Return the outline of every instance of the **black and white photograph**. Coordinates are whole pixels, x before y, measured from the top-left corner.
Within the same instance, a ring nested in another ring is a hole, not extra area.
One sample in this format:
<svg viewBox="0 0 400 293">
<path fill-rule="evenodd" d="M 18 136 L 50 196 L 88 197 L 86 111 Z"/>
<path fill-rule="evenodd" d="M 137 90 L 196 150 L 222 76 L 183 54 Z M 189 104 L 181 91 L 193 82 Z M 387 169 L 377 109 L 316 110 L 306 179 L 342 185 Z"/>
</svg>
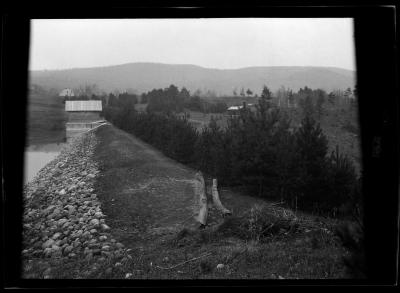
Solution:
<svg viewBox="0 0 400 293">
<path fill-rule="evenodd" d="M 126 284 L 151 280 L 198 281 L 265 281 L 277 284 L 298 280 L 364 282 L 380 269 L 373 263 L 381 256 L 385 261 L 398 245 L 387 241 L 397 227 L 389 223 L 397 203 L 391 192 L 397 188 L 389 184 L 394 177 L 386 176 L 394 165 L 385 168 L 382 160 L 396 164 L 395 147 L 387 138 L 388 129 L 395 129 L 390 97 L 391 83 L 382 87 L 382 96 L 376 96 L 378 83 L 391 73 L 376 70 L 377 85 L 370 84 L 374 102 L 368 97 L 368 64 L 363 61 L 356 37 L 361 35 L 360 22 L 350 13 L 276 17 L 245 16 L 202 17 L 201 9 L 183 7 L 178 9 L 179 17 L 151 13 L 142 17 L 86 17 L 46 17 L 45 13 L 29 19 L 29 37 L 27 43 L 26 101 L 25 120 L 18 118 L 25 128 L 21 159 L 21 202 L 4 208 L 6 235 L 19 235 L 13 247 L 20 255 L 14 262 L 20 271 L 20 279 L 29 282 L 35 280 L 113 280 Z M 19 141 L 16 135 L 21 133 L 11 120 L 11 110 L 5 110 L 5 134 L 15 133 L 15 146 Z M 10 214 L 17 214 L 21 210 L 21 230 L 11 228 Z M 389 57 L 381 54 L 381 62 L 371 59 L 371 69 L 386 63 Z M 11 196 L 9 183 L 4 199 L 18 199 L 18 190 Z M 16 71 L 6 75 L 5 84 L 18 76 Z M 17 36 L 8 34 L 5 39 L 9 44 Z M 12 173 L 6 168 L 5 187 Z M 2 156 L 10 163 L 11 157 L 2 149 Z M 391 263 L 381 271 L 386 274 L 393 267 Z M 5 64 L 10 69 L 14 59 L 8 58 Z M 14 87 L 7 85 L 7 100 Z M 372 116 L 366 107 L 377 107 Z M 376 216 L 371 213 L 371 205 L 376 205 Z M 393 209 L 382 210 L 385 203 Z M 377 171 L 388 181 L 378 178 Z M 16 88 L 16 97 L 23 88 Z"/>
<path fill-rule="evenodd" d="M 180 279 L 297 279 L 353 278 L 343 261 L 351 252 L 342 243 L 345 237 L 362 237 L 360 183 L 362 171 L 357 109 L 357 90 L 353 30 L 353 20 L 348 18 L 256 19 L 225 18 L 221 19 L 32 19 L 31 24 L 27 142 L 25 155 L 23 241 L 23 278 Z"/>
</svg>

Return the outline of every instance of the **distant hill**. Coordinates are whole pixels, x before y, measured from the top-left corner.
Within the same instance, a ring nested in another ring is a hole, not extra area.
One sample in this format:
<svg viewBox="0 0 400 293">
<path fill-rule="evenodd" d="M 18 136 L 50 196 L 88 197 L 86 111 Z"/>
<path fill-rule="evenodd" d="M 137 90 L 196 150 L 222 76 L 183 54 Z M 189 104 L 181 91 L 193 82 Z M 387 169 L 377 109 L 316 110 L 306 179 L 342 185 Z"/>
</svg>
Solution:
<svg viewBox="0 0 400 293">
<path fill-rule="evenodd" d="M 331 67 L 250 67 L 238 69 L 213 69 L 192 65 L 178 65 L 154 63 L 130 63 L 121 65 L 103 67 L 56 70 L 30 71 L 31 84 L 36 84 L 48 88 L 55 88 L 60 90 L 64 88 L 78 88 L 85 85 L 95 84 L 102 90 L 106 92 L 117 90 L 135 89 L 139 94 L 156 88 L 164 88 L 172 84 L 180 88 L 184 86 L 192 92 L 198 89 L 205 91 L 210 90 L 219 95 L 231 95 L 235 88 L 239 94 L 240 88 L 249 88 L 259 95 L 264 84 L 274 91 L 283 85 L 297 91 L 300 87 L 320 88 L 329 91 L 337 89 L 344 89 L 355 86 L 355 71 Z"/>
</svg>

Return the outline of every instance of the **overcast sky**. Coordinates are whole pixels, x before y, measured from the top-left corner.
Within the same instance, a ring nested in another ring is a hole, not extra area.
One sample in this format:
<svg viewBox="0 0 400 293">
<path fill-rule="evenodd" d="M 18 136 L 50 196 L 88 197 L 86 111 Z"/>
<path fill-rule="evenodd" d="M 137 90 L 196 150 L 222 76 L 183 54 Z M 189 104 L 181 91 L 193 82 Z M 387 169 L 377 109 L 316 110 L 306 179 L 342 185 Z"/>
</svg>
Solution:
<svg viewBox="0 0 400 293">
<path fill-rule="evenodd" d="M 192 64 L 210 68 L 228 69 L 255 66 L 331 66 L 355 70 L 353 28 L 353 19 L 328 18 L 302 19 L 286 19 L 249 18 L 245 19 L 146 19 L 90 20 L 32 20 L 31 35 L 30 70 L 60 69 L 114 65 L 135 62 L 156 62 L 172 64 Z"/>
</svg>

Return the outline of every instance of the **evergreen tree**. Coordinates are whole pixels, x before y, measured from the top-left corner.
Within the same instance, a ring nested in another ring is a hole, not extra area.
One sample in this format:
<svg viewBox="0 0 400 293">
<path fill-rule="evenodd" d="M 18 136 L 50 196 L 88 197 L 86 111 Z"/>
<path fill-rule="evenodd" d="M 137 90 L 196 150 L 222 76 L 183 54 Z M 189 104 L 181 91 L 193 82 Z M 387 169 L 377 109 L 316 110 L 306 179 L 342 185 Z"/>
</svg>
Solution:
<svg viewBox="0 0 400 293">
<path fill-rule="evenodd" d="M 117 99 L 115 95 L 111 93 L 110 93 L 108 99 L 108 101 L 107 105 L 111 107 L 113 107 L 117 106 Z"/>
<path fill-rule="evenodd" d="M 314 119 L 315 111 L 316 113 L 314 104 L 310 95 L 306 95 L 305 98 L 304 98 L 300 100 L 300 106 L 301 108 L 303 113 L 303 117 L 313 117 Z"/>
<path fill-rule="evenodd" d="M 323 113 L 323 105 L 325 101 L 325 93 L 323 91 L 319 91 L 317 92 L 316 109 L 320 118 Z"/>
<path fill-rule="evenodd" d="M 329 92 L 328 99 L 328 100 L 331 105 L 335 105 L 337 100 L 337 99 L 336 95 L 332 92 L 330 94 Z"/>
<path fill-rule="evenodd" d="M 351 204 L 353 196 L 354 189 L 357 184 L 357 176 L 355 171 L 355 167 L 348 157 L 344 155 L 339 152 L 339 147 L 337 144 L 336 150 L 331 153 L 329 160 L 330 166 L 329 170 L 331 183 L 330 184 L 331 188 L 330 192 L 325 195 L 327 196 L 326 200 L 329 205 L 329 208 L 338 208 L 345 204 Z"/>
<path fill-rule="evenodd" d="M 299 154 L 299 159 L 298 164 L 301 169 L 298 191 L 301 199 L 300 204 L 305 208 L 312 208 L 318 210 L 323 201 L 322 199 L 327 190 L 328 185 L 327 178 L 328 174 L 327 173 L 328 167 L 326 158 L 328 147 L 328 141 L 322 130 L 312 117 L 309 116 L 305 116 L 302 121 L 301 126 L 296 133 L 296 143 Z"/>
<path fill-rule="evenodd" d="M 244 97 L 245 96 L 245 92 L 243 87 L 242 87 L 240 92 L 240 96 Z"/>
</svg>

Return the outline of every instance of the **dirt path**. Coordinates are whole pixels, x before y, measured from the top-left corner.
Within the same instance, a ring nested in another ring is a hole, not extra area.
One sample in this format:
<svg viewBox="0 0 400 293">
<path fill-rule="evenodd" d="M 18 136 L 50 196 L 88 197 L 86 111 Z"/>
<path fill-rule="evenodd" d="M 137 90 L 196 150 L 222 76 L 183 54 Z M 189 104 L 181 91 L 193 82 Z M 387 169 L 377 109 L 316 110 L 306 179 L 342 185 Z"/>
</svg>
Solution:
<svg viewBox="0 0 400 293">
<path fill-rule="evenodd" d="M 114 236 L 127 247 L 133 247 L 139 245 L 144 245 L 161 236 L 175 233 L 185 227 L 198 225 L 192 216 L 196 210 L 196 200 L 192 183 L 196 172 L 166 157 L 161 153 L 138 139 L 112 126 L 103 126 L 95 132 L 99 139 L 99 144 L 95 151 L 95 159 L 100 165 L 100 175 L 95 186 L 97 193 L 102 204 L 102 208 L 107 217 L 107 221 L 112 229 Z"/>
</svg>

